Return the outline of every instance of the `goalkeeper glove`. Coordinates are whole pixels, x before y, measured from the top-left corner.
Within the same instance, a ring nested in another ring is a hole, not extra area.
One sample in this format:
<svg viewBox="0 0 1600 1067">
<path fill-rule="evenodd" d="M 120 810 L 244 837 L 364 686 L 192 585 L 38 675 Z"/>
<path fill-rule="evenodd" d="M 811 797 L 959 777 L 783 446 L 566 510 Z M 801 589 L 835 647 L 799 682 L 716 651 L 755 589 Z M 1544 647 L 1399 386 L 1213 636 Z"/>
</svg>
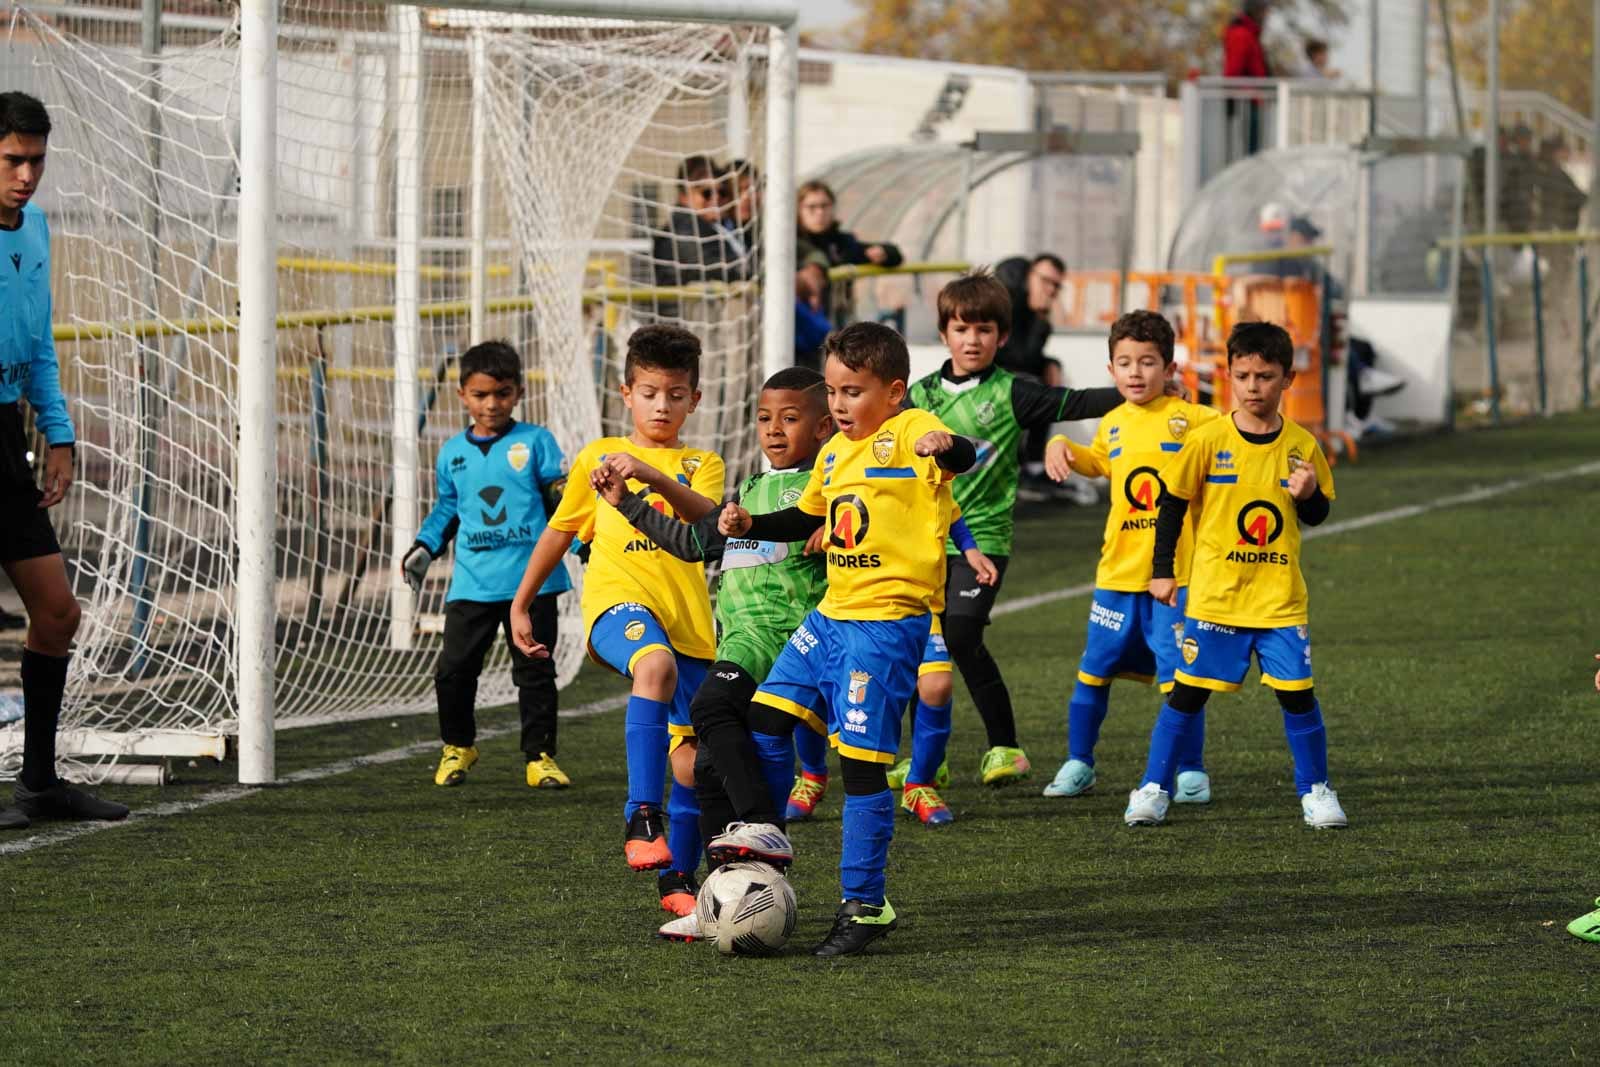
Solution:
<svg viewBox="0 0 1600 1067">
<path fill-rule="evenodd" d="M 414 593 L 420 593 L 426 575 L 433 558 L 428 549 L 421 542 L 416 542 L 402 559 L 401 566 L 403 577 Z"/>
</svg>

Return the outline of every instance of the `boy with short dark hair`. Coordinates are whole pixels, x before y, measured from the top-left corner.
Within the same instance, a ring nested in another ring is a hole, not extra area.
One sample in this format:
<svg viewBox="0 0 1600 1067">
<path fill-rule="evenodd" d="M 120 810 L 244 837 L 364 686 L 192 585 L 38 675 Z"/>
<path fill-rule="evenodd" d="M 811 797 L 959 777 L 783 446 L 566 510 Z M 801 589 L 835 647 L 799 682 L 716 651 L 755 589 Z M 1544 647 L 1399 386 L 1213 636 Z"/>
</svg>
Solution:
<svg viewBox="0 0 1600 1067">
<path fill-rule="evenodd" d="M 1043 792 L 1045 796 L 1071 797 L 1087 793 L 1096 784 L 1094 749 L 1107 709 L 1113 678 L 1158 683 L 1163 693 L 1171 689 L 1177 664 L 1192 549 L 1192 520 L 1186 523 L 1176 551 L 1177 605 L 1169 607 L 1149 595 L 1156 512 L 1163 490 L 1159 473 L 1200 427 L 1219 417 L 1214 409 L 1164 393 L 1176 347 L 1173 327 L 1162 314 L 1137 309 L 1120 316 L 1109 330 L 1109 371 L 1124 402 L 1102 419 L 1091 446 L 1074 448 L 1064 435 L 1051 438 L 1044 457 L 1048 475 L 1062 482 L 1072 473 L 1110 479 L 1111 495 L 1085 645 L 1069 707 L 1068 758 Z M 1199 712 L 1192 752 L 1180 753 L 1175 802 L 1205 803 L 1210 800 L 1210 784 L 1201 759 L 1204 712 Z"/>
<path fill-rule="evenodd" d="M 402 573 L 414 592 L 420 592 L 429 565 L 455 537 L 458 548 L 446 601 L 443 648 L 434 675 L 443 750 L 434 779 L 437 786 L 459 786 L 477 760 L 475 706 L 479 674 L 498 630 L 505 630 L 518 697 L 528 787 L 567 787 L 571 781 L 556 763 L 557 691 L 553 660 L 526 656 L 511 640 L 510 607 L 527 558 L 565 486 L 565 460 L 553 436 L 541 426 L 516 421 L 513 414 L 523 392 L 523 366 L 516 350 L 501 340 L 474 345 L 460 356 L 458 394 L 470 417 L 470 425 L 440 448 L 435 465 L 437 500 L 401 563 Z M 531 625 L 541 644 L 552 648 L 557 638 L 557 599 L 572 586 L 564 566 L 545 579 L 531 605 Z"/>
<path fill-rule="evenodd" d="M 675 560 L 612 508 L 599 506 L 591 475 L 599 468 L 648 495 L 651 504 L 693 522 L 710 510 L 723 493 L 724 464 L 717 454 L 683 444 L 679 431 L 699 400 L 699 340 L 681 327 L 654 324 L 635 331 L 629 339 L 621 394 L 634 426 L 628 437 L 604 437 L 583 448 L 572 463 L 567 486 L 554 516 L 533 550 L 512 604 L 514 638 L 525 654 L 549 655 L 525 618 L 538 590 L 562 560 L 575 535 L 591 545 L 581 602 L 591 657 L 633 681 L 625 722 L 629 792 L 626 808 L 625 857 L 634 871 L 657 870 L 662 908 L 681 915 L 692 909 L 701 845 L 693 786 L 694 738 L 688 707 L 716 650 L 703 564 Z M 662 825 L 662 785 L 670 759 L 673 776 L 670 843 Z"/>
<path fill-rule="evenodd" d="M 821 603 L 794 631 L 753 700 L 749 715 L 755 744 L 769 778 L 792 776 L 792 734 L 797 724 L 815 717 L 819 698 L 830 709 L 829 731 L 840 754 L 846 796 L 842 820 L 841 884 L 844 898 L 829 936 L 813 952 L 824 958 L 858 952 L 896 926 L 896 917 L 884 894 L 884 873 L 896 806 L 885 774 L 897 751 L 902 711 L 914 691 L 933 620 L 928 606 L 944 576 L 944 539 L 954 508 L 948 482 L 977 459 L 973 442 L 952 433 L 930 412 L 903 408 L 910 356 L 900 335 L 879 323 L 856 323 L 830 336 L 824 347 L 830 411 L 837 426 L 795 507 L 755 517 L 735 503 L 726 506 L 718 526 L 724 535 L 773 542 L 801 541 L 825 524 L 828 538 L 828 589 Z"/>
<path fill-rule="evenodd" d="M 1328 781 L 1326 732 L 1313 690 L 1306 585 L 1299 566 L 1301 525 L 1316 526 L 1326 519 L 1335 493 L 1330 468 L 1313 435 L 1279 413 L 1280 400 L 1293 380 L 1294 344 L 1284 328 L 1268 323 L 1241 323 L 1229 334 L 1226 357 L 1236 410 L 1200 428 L 1161 475 L 1165 488 L 1157 518 L 1149 595 L 1172 608 L 1179 602 L 1175 554 L 1188 510 L 1195 507 L 1193 567 L 1175 684 L 1153 730 L 1143 785 L 1132 792 L 1123 818 L 1128 825 L 1157 825 L 1167 816 L 1179 754 L 1190 750 L 1210 691 L 1237 691 L 1247 674 L 1253 652 L 1264 684 L 1271 687 L 1280 702 L 1304 823 L 1318 829 L 1346 827 L 1347 818 Z"/>
<path fill-rule="evenodd" d="M 938 296 L 938 329 L 950 355 L 939 371 L 916 382 L 910 390 L 908 403 L 931 413 L 954 431 L 976 441 L 979 459 L 973 470 L 953 484 L 954 497 L 980 551 L 992 560 L 999 574 L 992 586 L 984 584 L 953 542 L 949 544 L 943 627 L 945 641 L 985 726 L 988 746 L 979 770 L 982 783 L 999 786 L 1028 777 L 1032 768 L 1018 740 L 1009 690 L 983 639 L 1011 551 L 1019 471 L 1019 442 L 1026 433 L 1058 422 L 1100 417 L 1123 401 L 1115 388 L 1079 390 L 1047 386 L 1016 376 L 995 364 L 996 354 L 1008 335 L 1012 324 L 1012 301 L 1005 287 L 989 273 L 979 271 L 946 284 Z"/>
</svg>

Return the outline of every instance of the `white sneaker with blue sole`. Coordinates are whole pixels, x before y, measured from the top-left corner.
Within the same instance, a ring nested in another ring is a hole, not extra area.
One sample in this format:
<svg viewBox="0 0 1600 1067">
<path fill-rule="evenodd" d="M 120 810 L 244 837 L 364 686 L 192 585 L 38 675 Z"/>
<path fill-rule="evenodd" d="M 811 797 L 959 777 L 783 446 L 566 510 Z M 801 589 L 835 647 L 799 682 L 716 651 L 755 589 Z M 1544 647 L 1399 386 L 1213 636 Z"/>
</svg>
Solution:
<svg viewBox="0 0 1600 1067">
<path fill-rule="evenodd" d="M 1125 823 L 1129 826 L 1153 826 L 1162 824 L 1165 820 L 1170 802 L 1170 795 L 1156 783 L 1150 782 L 1138 789 L 1130 792 L 1128 804 L 1124 814 Z"/>
</svg>

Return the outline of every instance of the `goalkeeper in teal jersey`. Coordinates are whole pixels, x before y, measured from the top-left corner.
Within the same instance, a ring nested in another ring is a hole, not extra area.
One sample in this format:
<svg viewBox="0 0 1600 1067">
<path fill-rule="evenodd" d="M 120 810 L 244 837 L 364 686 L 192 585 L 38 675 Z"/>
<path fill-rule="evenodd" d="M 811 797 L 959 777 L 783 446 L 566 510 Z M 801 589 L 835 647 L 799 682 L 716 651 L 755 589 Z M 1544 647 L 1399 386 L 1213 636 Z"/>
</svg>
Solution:
<svg viewBox="0 0 1600 1067">
<path fill-rule="evenodd" d="M 951 356 L 939 371 L 913 383 L 906 403 L 933 413 L 953 432 L 973 439 L 978 449 L 977 465 L 953 482 L 953 494 L 979 550 L 992 560 L 1002 579 L 1012 549 L 1013 517 L 1019 473 L 1019 444 L 1026 432 L 1055 423 L 1103 416 L 1123 401 L 1115 388 L 1077 390 L 1047 387 L 1015 376 L 993 363 L 1011 327 L 1011 302 L 1005 287 L 988 273 L 974 273 L 957 278 L 940 291 L 937 302 L 939 332 Z M 988 747 L 979 773 L 984 784 L 1001 785 L 1026 777 L 1031 768 L 1018 740 L 1009 691 L 983 639 L 999 588 L 999 580 L 986 585 L 953 540 L 947 547 L 947 578 L 943 628 L 950 655 L 967 686 L 988 734 Z M 909 771 L 897 767 L 891 782 Z M 918 747 L 913 727 L 913 753 Z M 917 708 L 919 724 L 925 709 Z"/>
</svg>

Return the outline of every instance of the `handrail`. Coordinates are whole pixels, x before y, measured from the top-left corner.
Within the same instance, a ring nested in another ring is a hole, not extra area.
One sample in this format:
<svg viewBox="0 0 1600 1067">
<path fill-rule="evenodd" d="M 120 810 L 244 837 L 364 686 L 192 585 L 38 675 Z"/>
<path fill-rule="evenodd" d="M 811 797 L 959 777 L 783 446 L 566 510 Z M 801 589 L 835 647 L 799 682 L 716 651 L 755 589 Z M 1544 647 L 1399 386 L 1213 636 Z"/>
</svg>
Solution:
<svg viewBox="0 0 1600 1067">
<path fill-rule="evenodd" d="M 1438 247 L 1450 247 L 1471 248 L 1531 245 L 1573 245 L 1600 242 L 1600 231 L 1537 231 L 1537 232 L 1481 234 L 1465 235 L 1459 238 L 1440 238 L 1433 243 Z"/>
<path fill-rule="evenodd" d="M 218 316 L 170 320 L 152 319 L 55 325 L 52 330 L 55 341 L 89 341 L 129 335 L 139 338 L 236 332 L 239 318 Z M 756 291 L 756 283 L 704 283 L 696 286 L 658 286 L 640 287 L 606 286 L 584 289 L 582 303 L 642 303 L 658 301 L 691 301 L 721 299 Z M 274 320 L 277 330 L 388 321 L 394 319 L 394 305 L 374 305 L 339 310 L 319 309 L 282 313 Z M 417 311 L 423 320 L 467 316 L 471 310 L 469 300 L 421 304 Z M 489 298 L 486 308 L 489 313 L 531 310 L 536 306 L 533 296 Z"/>
<path fill-rule="evenodd" d="M 894 267 L 887 267 L 868 264 L 860 265 L 842 265 L 831 268 L 827 273 L 830 281 L 847 281 L 862 278 L 898 275 L 914 275 L 944 273 L 965 273 L 972 269 L 972 263 L 955 261 L 907 263 Z"/>
<path fill-rule="evenodd" d="M 1253 252 L 1225 253 L 1217 255 L 1213 260 L 1213 275 L 1225 275 L 1228 266 L 1234 264 L 1267 262 L 1289 259 L 1310 258 L 1334 254 L 1335 248 L 1331 245 L 1313 245 L 1304 247 L 1267 250 Z"/>
</svg>

